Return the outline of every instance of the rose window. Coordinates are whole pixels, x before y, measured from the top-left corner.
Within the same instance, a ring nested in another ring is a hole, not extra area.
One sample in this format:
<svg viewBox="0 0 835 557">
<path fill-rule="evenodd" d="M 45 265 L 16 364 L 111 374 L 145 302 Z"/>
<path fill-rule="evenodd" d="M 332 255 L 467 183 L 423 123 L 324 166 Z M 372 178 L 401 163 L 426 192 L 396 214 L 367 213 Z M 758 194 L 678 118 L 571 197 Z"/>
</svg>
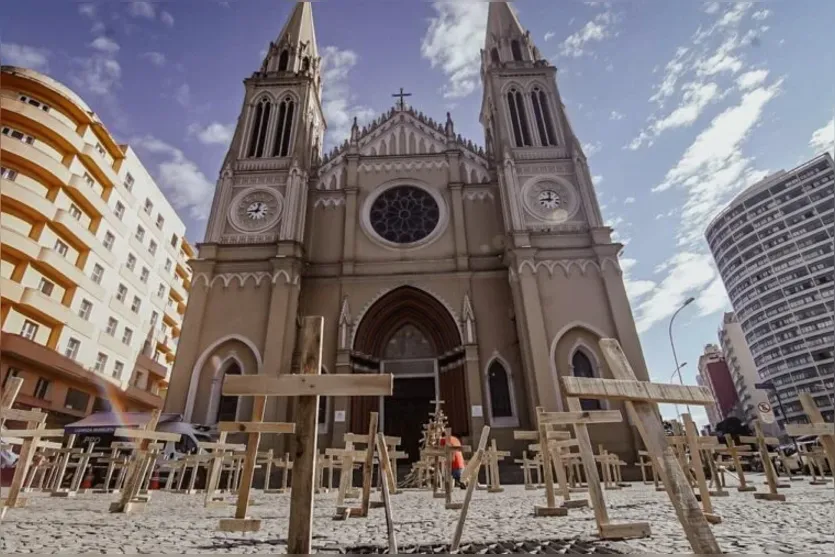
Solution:
<svg viewBox="0 0 835 557">
<path fill-rule="evenodd" d="M 422 189 L 411 186 L 398 186 L 386 190 L 375 199 L 371 207 L 369 217 L 371 226 L 378 235 L 389 242 L 400 244 L 409 244 L 417 242 L 429 236 L 436 228 L 440 219 L 440 210 L 436 201 L 430 193 Z"/>
</svg>

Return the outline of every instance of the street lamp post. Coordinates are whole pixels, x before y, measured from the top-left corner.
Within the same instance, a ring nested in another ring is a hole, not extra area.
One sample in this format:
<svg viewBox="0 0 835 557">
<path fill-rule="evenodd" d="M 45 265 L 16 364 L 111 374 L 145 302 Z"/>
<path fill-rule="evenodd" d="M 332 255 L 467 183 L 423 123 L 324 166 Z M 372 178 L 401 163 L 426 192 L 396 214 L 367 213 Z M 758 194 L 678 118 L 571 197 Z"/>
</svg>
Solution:
<svg viewBox="0 0 835 557">
<path fill-rule="evenodd" d="M 671 376 L 670 381 L 673 381 L 678 374 L 680 378 L 680 370 L 686 366 L 688 362 L 684 362 L 676 368 Z M 676 410 L 677 416 L 678 421 L 681 422 L 681 414 L 677 403 L 674 404 Z"/>
<path fill-rule="evenodd" d="M 695 299 L 694 297 L 688 297 L 685 301 L 674 313 L 670 321 L 668 329 L 669 337 L 677 373 L 681 384 L 683 385 L 683 380 L 681 374 L 681 367 L 678 362 L 674 344 L 672 331 L 673 323 L 677 315 L 687 306 L 692 303 Z M 688 414 L 690 413 L 689 404 L 688 402 L 687 407 Z M 678 408 L 676 404 L 677 412 L 678 414 Z"/>
</svg>

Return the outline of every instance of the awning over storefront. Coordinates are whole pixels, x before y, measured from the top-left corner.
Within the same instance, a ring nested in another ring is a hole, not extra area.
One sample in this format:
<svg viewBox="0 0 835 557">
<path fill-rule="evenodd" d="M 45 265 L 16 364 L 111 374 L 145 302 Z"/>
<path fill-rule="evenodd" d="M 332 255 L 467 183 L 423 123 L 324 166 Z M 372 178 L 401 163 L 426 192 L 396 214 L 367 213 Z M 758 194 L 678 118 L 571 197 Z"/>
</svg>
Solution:
<svg viewBox="0 0 835 557">
<path fill-rule="evenodd" d="M 98 412 L 88 416 L 83 419 L 65 426 L 65 434 L 112 433 L 118 428 L 123 427 L 138 427 L 146 425 L 150 419 L 152 413 L 136 412 L 128 412 L 124 413 L 110 412 Z M 162 424 L 182 421 L 182 415 L 174 413 L 162 414 L 158 423 Z"/>
</svg>

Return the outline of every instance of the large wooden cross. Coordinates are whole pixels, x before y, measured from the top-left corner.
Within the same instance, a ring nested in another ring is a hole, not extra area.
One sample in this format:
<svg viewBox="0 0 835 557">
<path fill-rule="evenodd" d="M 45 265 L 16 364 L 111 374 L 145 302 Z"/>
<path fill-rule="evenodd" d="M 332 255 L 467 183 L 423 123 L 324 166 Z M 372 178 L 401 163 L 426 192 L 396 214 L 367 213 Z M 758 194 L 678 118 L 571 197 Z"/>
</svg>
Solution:
<svg viewBox="0 0 835 557">
<path fill-rule="evenodd" d="M 754 420 L 755 432 L 755 436 L 741 436 L 739 440 L 743 443 L 752 443 L 756 444 L 766 477 L 767 483 L 769 489 L 769 493 L 755 493 L 754 498 L 759 500 L 780 501 L 785 501 L 785 495 L 781 494 L 777 492 L 778 485 L 776 473 L 767 445 L 779 445 L 779 440 L 776 438 L 764 436 L 759 420 Z"/>
<path fill-rule="evenodd" d="M 457 551 L 460 542 L 470 503 L 474 489 L 478 481 L 478 472 L 483 462 L 485 450 L 490 430 L 490 426 L 483 426 L 476 451 L 463 471 L 462 470 L 461 481 L 467 485 L 465 496 L 450 548 L 451 551 Z"/>
<path fill-rule="evenodd" d="M 261 521 L 246 520 L 246 512 L 260 436 L 259 432 L 274 431 L 276 424 L 263 423 L 264 408 L 267 397 L 298 397 L 296 406 L 294 474 L 291 491 L 288 548 L 289 554 L 307 554 L 311 552 L 313 506 L 315 483 L 315 462 L 317 454 L 317 424 L 319 396 L 388 396 L 392 394 L 393 380 L 391 374 L 333 374 L 321 375 L 322 345 L 324 318 L 316 316 L 302 318 L 300 338 L 300 374 L 260 375 L 227 375 L 222 390 L 225 396 L 254 396 L 253 421 L 246 427 L 249 432 L 244 470 L 236 517 L 239 527 L 247 531 L 258 531 Z"/>
<path fill-rule="evenodd" d="M 831 470 L 835 470 L 835 423 L 829 423 L 825 422 L 822 414 L 815 403 L 811 393 L 800 393 L 800 402 L 808 418 L 811 423 L 803 425 L 793 424 L 787 424 L 785 427 L 787 434 L 793 437 L 805 435 L 817 435 L 824 448 Z"/>
<path fill-rule="evenodd" d="M 709 405 L 715 403 L 708 389 L 696 386 L 666 385 L 637 380 L 635 373 L 617 341 L 613 339 L 601 339 L 599 345 L 614 379 L 562 377 L 561 380 L 567 394 L 574 397 L 622 400 L 640 434 L 673 505 L 693 551 L 698 554 L 718 554 L 722 552 L 692 490 L 681 466 L 666 438 L 657 403 L 680 403 L 696 405 Z"/>
</svg>

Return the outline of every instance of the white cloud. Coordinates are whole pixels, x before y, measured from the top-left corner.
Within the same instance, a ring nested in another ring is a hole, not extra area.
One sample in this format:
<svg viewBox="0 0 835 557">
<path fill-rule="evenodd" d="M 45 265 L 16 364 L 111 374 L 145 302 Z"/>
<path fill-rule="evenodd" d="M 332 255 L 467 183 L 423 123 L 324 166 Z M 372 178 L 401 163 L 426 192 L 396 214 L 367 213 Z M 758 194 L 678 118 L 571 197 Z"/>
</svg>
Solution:
<svg viewBox="0 0 835 557">
<path fill-rule="evenodd" d="M 582 149 L 587 158 L 589 158 L 593 155 L 601 151 L 602 150 L 602 146 L 601 142 L 597 141 L 598 142 L 591 142 L 583 143 L 581 146 Z"/>
<path fill-rule="evenodd" d="M 704 316 L 731 309 L 729 299 L 723 282 L 720 275 L 717 273 L 712 282 L 703 290 L 699 294 L 696 300 L 697 307 L 699 311 L 699 315 Z"/>
<path fill-rule="evenodd" d="M 48 59 L 51 53 L 46 49 L 11 43 L 0 43 L 0 62 L 5 65 L 9 65 L 44 71 L 48 69 Z"/>
<path fill-rule="evenodd" d="M 429 19 L 429 26 L 422 40 L 421 47 L 421 55 L 429 60 L 432 68 L 440 67 L 448 80 L 442 90 L 443 96 L 450 99 L 463 98 L 474 92 L 480 80 L 480 50 L 483 44 L 486 28 L 487 15 L 489 4 L 485 2 L 451 2 L 435 1 L 432 5 L 437 15 Z"/>
<path fill-rule="evenodd" d="M 665 131 L 670 129 L 692 125 L 698 118 L 704 109 L 719 93 L 719 89 L 716 83 L 689 83 L 682 86 L 683 93 L 680 105 L 667 116 L 654 122 L 649 128 L 651 137 L 656 137 Z"/>
<path fill-rule="evenodd" d="M 766 19 L 770 16 L 772 12 L 768 9 L 764 9 L 755 12 L 752 14 L 752 18 L 759 21 L 762 21 Z"/>
<path fill-rule="evenodd" d="M 835 117 L 822 127 L 814 131 L 809 143 L 816 154 L 826 151 L 829 151 L 835 158 Z"/>
<path fill-rule="evenodd" d="M 149 19 L 154 19 L 156 11 L 153 2 L 142 0 L 135 0 L 130 2 L 128 9 L 129 14 L 134 17 L 139 17 Z"/>
<path fill-rule="evenodd" d="M 712 14 L 717 13 L 720 7 L 720 2 L 714 1 L 713 2 L 709 2 L 705 7 L 705 12 L 709 14 Z"/>
<path fill-rule="evenodd" d="M 154 65 L 160 67 L 164 66 L 167 60 L 164 54 L 159 52 L 146 52 L 142 54 L 141 53 L 141 57 L 150 61 Z"/>
<path fill-rule="evenodd" d="M 217 122 L 213 122 L 204 127 L 197 124 L 192 124 L 188 129 L 189 134 L 195 136 L 201 143 L 209 145 L 217 144 L 222 145 L 227 145 L 231 140 L 233 136 L 235 128 L 235 123 L 226 125 Z"/>
<path fill-rule="evenodd" d="M 187 211 L 192 218 L 203 221 L 208 218 L 213 196 L 214 186 L 199 169 L 195 163 L 187 158 L 181 150 L 167 143 L 152 136 L 133 138 L 130 142 L 132 146 L 164 159 L 158 166 L 156 177 L 158 183 L 165 193 L 167 198 L 175 208 Z"/>
<path fill-rule="evenodd" d="M 80 3 L 78 7 L 79 14 L 92 19 L 96 14 L 96 8 L 95 4 L 87 3 Z"/>
<path fill-rule="evenodd" d="M 769 70 L 761 69 L 759 70 L 754 70 L 741 74 L 737 79 L 737 84 L 741 90 L 748 90 L 760 86 L 765 80 L 769 74 Z"/>
<path fill-rule="evenodd" d="M 745 14 L 752 6 L 752 2 L 736 2 L 731 4 L 731 8 L 721 17 L 717 23 L 718 27 L 724 27 L 733 26 L 739 23 Z"/>
<path fill-rule="evenodd" d="M 695 65 L 698 75 L 703 76 L 711 76 L 724 72 L 737 73 L 743 66 L 742 61 L 733 54 L 736 49 L 744 42 L 737 40 L 736 34 L 732 34 L 726 41 L 722 43 L 716 51 L 711 56 L 698 60 Z"/>
<path fill-rule="evenodd" d="M 623 203 L 626 204 L 631 204 L 635 203 L 636 199 L 635 198 L 630 196 L 630 197 L 625 198 Z"/>
<path fill-rule="evenodd" d="M 549 31 L 545 33 L 544 38 L 545 41 L 548 41 L 555 36 L 556 36 L 556 33 L 552 31 Z"/>
<path fill-rule="evenodd" d="M 607 11 L 597 15 L 577 32 L 566 38 L 560 46 L 560 55 L 570 57 L 579 57 L 584 55 L 589 44 L 593 42 L 601 42 L 606 39 L 615 35 L 614 27 L 619 18 L 611 11 Z"/>
<path fill-rule="evenodd" d="M 328 149 L 340 144 L 349 137 L 354 116 L 361 126 L 371 120 L 375 114 L 372 108 L 356 104 L 347 82 L 350 73 L 358 60 L 357 54 L 349 50 L 341 50 L 333 46 L 328 46 L 323 50 L 322 60 L 324 89 L 323 94 L 323 109 L 328 126 L 328 130 L 324 147 Z"/>
<path fill-rule="evenodd" d="M 164 24 L 170 27 L 174 27 L 174 17 L 170 13 L 166 11 L 162 11 L 160 14 L 160 21 Z"/>
<path fill-rule="evenodd" d="M 593 175 L 592 177 L 592 181 L 595 186 L 599 186 L 604 180 L 604 177 L 601 175 Z"/>
<path fill-rule="evenodd" d="M 183 107 L 188 107 L 191 101 L 190 92 L 190 88 L 188 84 L 182 84 L 176 89 L 174 96 L 175 100 Z"/>
<path fill-rule="evenodd" d="M 109 54 L 114 54 L 120 50 L 120 45 L 113 40 L 105 36 L 100 36 L 95 39 L 89 46 L 96 50 Z"/>
<path fill-rule="evenodd" d="M 640 299 L 652 291 L 656 287 L 656 283 L 651 280 L 637 280 L 633 278 L 631 273 L 638 261 L 630 258 L 621 258 L 620 265 L 623 272 L 623 279 L 627 294 L 632 304 L 637 305 L 640 301 Z"/>
<path fill-rule="evenodd" d="M 96 95 L 109 95 L 120 86 L 121 72 L 121 67 L 118 61 L 104 54 L 95 54 L 87 58 L 76 58 L 73 62 L 78 71 L 71 76 L 72 81 L 78 86 Z"/>
<path fill-rule="evenodd" d="M 620 120 L 624 119 L 625 115 L 617 111 L 613 110 L 610 114 L 609 119 L 612 120 Z"/>
<path fill-rule="evenodd" d="M 663 105 L 665 99 L 670 96 L 675 92 L 675 86 L 678 80 L 685 71 L 690 57 L 686 55 L 691 51 L 686 47 L 679 47 L 674 56 L 665 66 L 665 75 L 661 82 L 657 87 L 657 91 L 650 97 L 650 101 Z"/>
</svg>

